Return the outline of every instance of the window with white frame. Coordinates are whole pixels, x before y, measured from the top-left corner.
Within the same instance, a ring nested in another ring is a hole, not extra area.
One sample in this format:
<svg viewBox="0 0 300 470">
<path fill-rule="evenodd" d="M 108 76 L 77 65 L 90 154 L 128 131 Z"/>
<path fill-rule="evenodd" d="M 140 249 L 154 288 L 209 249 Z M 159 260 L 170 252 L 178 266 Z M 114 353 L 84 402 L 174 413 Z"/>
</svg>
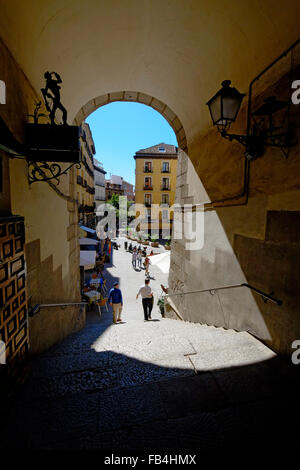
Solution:
<svg viewBox="0 0 300 470">
<path fill-rule="evenodd" d="M 169 173 L 169 162 L 163 162 L 162 167 L 162 172 L 167 173 Z"/>
<path fill-rule="evenodd" d="M 162 189 L 164 189 L 168 190 L 169 188 L 169 178 L 162 178 Z"/>
<path fill-rule="evenodd" d="M 152 161 L 145 161 L 144 164 L 144 172 L 147 173 L 152 172 Z"/>
<path fill-rule="evenodd" d="M 150 177 L 145 177 L 144 181 L 144 185 L 145 189 L 149 188 L 148 189 L 152 188 L 152 178 Z"/>
<path fill-rule="evenodd" d="M 162 194 L 161 203 L 164 204 L 169 205 L 169 194 Z"/>
</svg>

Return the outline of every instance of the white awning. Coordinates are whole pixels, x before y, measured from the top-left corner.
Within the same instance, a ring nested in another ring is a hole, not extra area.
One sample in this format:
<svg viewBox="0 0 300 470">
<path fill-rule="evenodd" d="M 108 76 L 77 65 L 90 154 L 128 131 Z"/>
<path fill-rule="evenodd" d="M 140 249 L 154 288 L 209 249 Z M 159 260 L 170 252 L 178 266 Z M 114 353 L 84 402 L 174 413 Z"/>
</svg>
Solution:
<svg viewBox="0 0 300 470">
<path fill-rule="evenodd" d="M 94 269 L 95 265 L 96 255 L 96 251 L 81 251 L 80 254 L 80 266 L 83 266 L 85 270 Z"/>
<path fill-rule="evenodd" d="M 168 250 L 168 252 L 156 255 L 150 256 L 149 257 L 149 258 L 151 265 L 155 265 L 156 266 L 164 273 L 168 273 L 170 268 L 170 253 Z"/>
<path fill-rule="evenodd" d="M 89 238 L 81 238 L 79 239 L 80 245 L 98 245 L 99 242 L 97 240 Z"/>
</svg>

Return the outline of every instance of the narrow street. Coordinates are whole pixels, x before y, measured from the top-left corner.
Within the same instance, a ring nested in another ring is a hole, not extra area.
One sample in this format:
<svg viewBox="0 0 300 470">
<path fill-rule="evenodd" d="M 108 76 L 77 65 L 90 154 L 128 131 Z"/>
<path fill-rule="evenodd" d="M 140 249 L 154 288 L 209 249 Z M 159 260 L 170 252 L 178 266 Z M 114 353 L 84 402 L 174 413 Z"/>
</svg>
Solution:
<svg viewBox="0 0 300 470">
<path fill-rule="evenodd" d="M 144 271 L 134 271 L 131 265 L 131 255 L 125 252 L 121 241 L 121 248 L 113 253 L 113 266 L 106 268 L 109 288 L 116 279 L 120 281 L 124 302 L 122 324 L 112 325 L 112 314 L 103 309 L 101 319 L 96 311 L 88 313 L 86 327 L 31 361 L 31 374 L 9 413 L 8 426 L 4 446 L 8 448 L 43 449 L 96 449 L 135 450 L 166 449 L 173 450 L 192 449 L 202 451 L 226 449 L 232 445 L 248 448 L 272 445 L 296 438 L 289 429 L 292 415 L 296 421 L 299 414 L 297 400 L 298 380 L 292 367 L 247 333 L 162 318 L 156 303 L 161 292 L 160 283 L 167 285 L 167 274 L 162 274 L 156 266 L 150 266 L 151 282 L 155 297 L 152 321 L 144 322 L 141 299 L 136 300 L 135 296 L 144 279 Z"/>
</svg>

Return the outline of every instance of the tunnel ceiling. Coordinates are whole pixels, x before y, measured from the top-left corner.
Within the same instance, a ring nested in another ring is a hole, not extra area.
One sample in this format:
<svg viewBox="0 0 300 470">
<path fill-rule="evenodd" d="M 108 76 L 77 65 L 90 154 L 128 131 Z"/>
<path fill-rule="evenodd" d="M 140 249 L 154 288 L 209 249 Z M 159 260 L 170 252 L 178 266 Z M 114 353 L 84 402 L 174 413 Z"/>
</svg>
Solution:
<svg viewBox="0 0 300 470">
<path fill-rule="evenodd" d="M 43 75 L 45 71 L 57 71 L 63 79 L 62 100 L 69 111 L 69 121 L 73 120 L 83 107 L 96 98 L 109 93 L 133 90 L 150 96 L 166 104 L 178 118 L 184 127 L 188 143 L 209 126 L 209 116 L 205 103 L 214 93 L 223 79 L 231 79 L 240 90 L 246 92 L 249 81 L 267 64 L 294 41 L 299 35 L 300 2 L 296 0 L 249 0 L 224 2 L 224 0 L 173 0 L 169 1 L 153 0 L 22 0 L 0 0 L 0 35 L 37 91 L 43 86 Z"/>
</svg>

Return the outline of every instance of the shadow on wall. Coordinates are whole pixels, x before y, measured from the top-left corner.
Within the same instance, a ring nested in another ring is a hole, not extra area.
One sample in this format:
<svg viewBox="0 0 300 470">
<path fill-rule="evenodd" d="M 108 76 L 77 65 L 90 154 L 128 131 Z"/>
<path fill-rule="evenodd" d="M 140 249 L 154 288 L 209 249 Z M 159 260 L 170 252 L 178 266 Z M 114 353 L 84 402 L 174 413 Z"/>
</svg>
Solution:
<svg viewBox="0 0 300 470">
<path fill-rule="evenodd" d="M 174 240 L 172 244 L 169 284 L 172 293 L 185 292 L 248 283 L 267 293 L 272 293 L 284 302 L 282 306 L 263 302 L 260 296 L 245 289 L 221 291 L 214 298 L 209 294 L 188 295 L 180 298 L 173 298 L 175 304 L 182 317 L 189 321 L 235 329 L 239 331 L 248 331 L 263 341 L 278 353 L 287 354 L 291 353 L 291 345 L 294 340 L 300 338 L 300 322 L 297 310 L 300 300 L 300 295 L 296 285 L 300 274 L 300 268 L 296 261 L 300 254 L 300 212 L 289 210 L 293 207 L 292 200 L 296 196 L 294 191 L 289 198 L 285 193 L 285 210 L 268 210 L 272 197 L 265 195 L 250 197 L 248 204 L 244 206 L 231 207 L 205 211 L 204 216 L 204 245 L 201 249 L 193 251 L 185 250 L 185 240 Z M 209 179 L 205 171 L 201 181 L 189 158 L 184 152 L 180 151 L 179 155 L 176 196 L 176 203 L 201 204 L 209 200 L 206 183 L 209 189 Z M 197 172 L 202 176 L 200 165 Z"/>
<path fill-rule="evenodd" d="M 176 201 L 180 203 L 200 204 L 224 198 L 224 202 L 215 204 L 216 208 L 205 211 L 205 242 L 202 250 L 185 252 L 181 241 L 173 243 L 171 270 L 169 284 L 173 290 L 186 291 L 218 287 L 246 282 L 267 293 L 272 293 L 283 302 L 282 308 L 262 301 L 256 294 L 244 294 L 239 297 L 236 291 L 220 293 L 221 302 L 214 312 L 211 308 L 211 300 L 200 305 L 188 299 L 181 301 L 183 317 L 192 321 L 248 331 L 264 341 L 279 354 L 290 354 L 292 342 L 300 337 L 300 318 L 297 313 L 300 300 L 300 292 L 297 287 L 300 271 L 298 260 L 300 253 L 300 210 L 299 171 L 300 163 L 299 142 L 289 149 L 288 158 L 284 158 L 280 149 L 268 148 L 262 157 L 250 163 L 249 201 L 244 197 L 235 199 L 231 197 L 242 193 L 244 148 L 236 143 L 226 141 L 213 129 L 189 143 L 189 158 L 184 152 L 180 152 L 178 168 Z M 254 87 L 253 110 L 260 106 L 265 98 L 273 95 L 284 101 L 290 102 L 290 70 L 282 70 L 287 65 L 290 69 L 290 61 L 280 63 L 259 80 L 258 87 Z M 289 106 L 288 122 L 295 135 L 299 135 L 300 129 L 297 106 Z M 243 106 L 232 132 L 244 133 L 245 129 L 247 106 Z M 294 72 L 300 70 L 295 61 Z"/>
</svg>

